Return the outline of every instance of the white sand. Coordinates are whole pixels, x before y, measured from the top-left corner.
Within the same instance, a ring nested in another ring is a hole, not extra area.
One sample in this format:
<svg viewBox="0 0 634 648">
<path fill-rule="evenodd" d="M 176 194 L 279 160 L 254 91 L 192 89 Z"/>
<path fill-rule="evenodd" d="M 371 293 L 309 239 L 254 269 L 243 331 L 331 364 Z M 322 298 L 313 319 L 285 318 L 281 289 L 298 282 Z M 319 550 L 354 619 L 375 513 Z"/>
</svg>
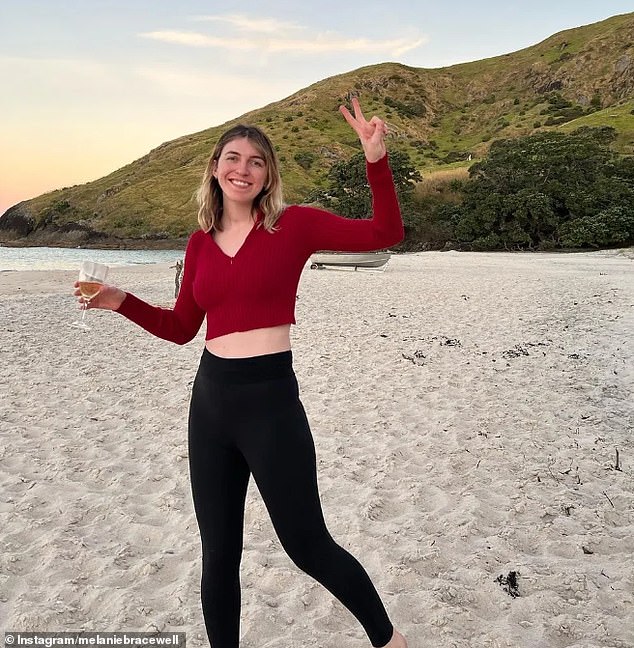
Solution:
<svg viewBox="0 0 634 648">
<path fill-rule="evenodd" d="M 321 492 L 326 518 L 334 537 L 359 558 L 373 578 L 393 618 L 413 648 L 483 647 L 578 648 L 634 647 L 634 377 L 634 254 L 630 250 L 568 255 L 435 253 L 395 257 L 385 273 L 305 271 L 293 332 L 295 365 L 317 446 Z M 203 334 L 183 348 L 155 339 L 118 315 L 92 310 L 86 316 L 95 329 L 86 335 L 67 326 L 77 314 L 70 294 L 74 273 L 0 273 L 0 630 L 186 631 L 191 646 L 206 645 L 199 600 L 199 539 L 192 508 L 187 471 L 186 422 L 189 392 L 203 344 Z M 370 645 L 357 622 L 330 594 L 294 567 L 280 546 L 253 482 L 248 497 L 243 565 L 243 648 L 360 648 Z M 171 303 L 174 271 L 166 265 L 112 270 L 111 280 L 156 303 Z M 512 598 L 495 579 L 517 571 L 520 597 Z M 618 448 L 621 471 L 614 469 Z"/>
</svg>

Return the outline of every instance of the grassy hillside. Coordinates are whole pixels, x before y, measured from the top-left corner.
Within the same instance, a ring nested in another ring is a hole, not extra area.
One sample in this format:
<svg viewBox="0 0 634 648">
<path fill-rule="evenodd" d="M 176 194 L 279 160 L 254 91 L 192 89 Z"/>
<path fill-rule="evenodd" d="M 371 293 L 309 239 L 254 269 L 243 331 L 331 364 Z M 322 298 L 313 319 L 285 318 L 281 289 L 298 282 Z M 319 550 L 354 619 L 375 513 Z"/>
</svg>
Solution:
<svg viewBox="0 0 634 648">
<path fill-rule="evenodd" d="M 358 150 L 357 139 L 337 111 L 339 104 L 348 101 L 350 93 L 358 94 L 366 113 L 385 116 L 392 132 L 390 146 L 406 151 L 422 172 L 465 165 L 485 154 L 493 139 L 522 136 L 543 129 L 570 129 L 583 125 L 612 125 L 619 131 L 617 146 L 622 153 L 634 154 L 634 14 L 625 14 L 598 23 L 561 32 L 532 47 L 489 59 L 433 70 L 413 68 L 394 63 L 371 66 L 323 80 L 284 99 L 244 115 L 228 123 L 163 144 L 140 159 L 96 181 L 48 193 L 12 208 L 0 220 L 0 229 L 21 229 L 11 224 L 22 223 L 22 233 L 35 229 L 81 240 L 90 238 L 95 231 L 118 237 L 182 237 L 196 227 L 196 206 L 193 198 L 207 158 L 219 134 L 234 123 L 245 122 L 262 126 L 271 137 L 281 157 L 287 201 L 299 202 L 315 187 L 322 184 L 332 163 Z"/>
</svg>

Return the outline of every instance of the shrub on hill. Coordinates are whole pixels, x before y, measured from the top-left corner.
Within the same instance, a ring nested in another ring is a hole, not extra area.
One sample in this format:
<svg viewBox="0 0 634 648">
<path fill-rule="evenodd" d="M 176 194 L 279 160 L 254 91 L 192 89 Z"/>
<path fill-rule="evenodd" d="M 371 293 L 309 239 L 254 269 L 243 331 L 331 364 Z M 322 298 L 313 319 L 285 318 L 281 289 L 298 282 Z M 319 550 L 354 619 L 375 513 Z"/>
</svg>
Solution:
<svg viewBox="0 0 634 648">
<path fill-rule="evenodd" d="M 536 134 L 513 140 L 501 140 L 493 142 L 488 157 L 470 167 L 470 180 L 464 184 L 462 204 L 445 210 L 445 217 L 451 224 L 455 238 L 475 249 L 550 249 L 558 247 L 595 247 L 634 244 L 634 158 L 618 158 L 609 148 L 617 133 L 611 127 L 589 128 L 585 127 L 568 134 L 553 132 Z"/>
</svg>

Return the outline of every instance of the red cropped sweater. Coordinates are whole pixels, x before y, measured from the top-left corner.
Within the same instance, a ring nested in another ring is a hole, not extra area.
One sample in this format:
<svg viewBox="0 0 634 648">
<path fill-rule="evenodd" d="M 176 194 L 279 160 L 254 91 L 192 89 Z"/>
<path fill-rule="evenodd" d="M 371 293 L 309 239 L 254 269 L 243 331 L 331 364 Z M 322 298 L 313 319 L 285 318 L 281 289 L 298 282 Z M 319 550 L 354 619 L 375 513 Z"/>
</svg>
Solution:
<svg viewBox="0 0 634 648">
<path fill-rule="evenodd" d="M 352 252 L 377 250 L 401 242 L 404 231 L 391 171 L 385 155 L 381 160 L 366 165 L 373 201 L 373 215 L 371 219 L 348 219 L 323 210 L 305 206 L 288 206 L 277 221 L 277 231 L 270 233 L 262 226 L 260 217 L 235 255 L 230 258 L 219 248 L 211 234 L 198 229 L 190 238 L 186 250 L 183 278 L 179 294 L 173 309 L 152 306 L 129 292 L 117 311 L 156 336 L 180 344 L 190 341 L 197 333 L 206 315 L 207 319 L 206 340 L 235 332 L 295 323 L 296 292 L 301 273 L 310 255 L 317 250 L 348 251 Z"/>
</svg>

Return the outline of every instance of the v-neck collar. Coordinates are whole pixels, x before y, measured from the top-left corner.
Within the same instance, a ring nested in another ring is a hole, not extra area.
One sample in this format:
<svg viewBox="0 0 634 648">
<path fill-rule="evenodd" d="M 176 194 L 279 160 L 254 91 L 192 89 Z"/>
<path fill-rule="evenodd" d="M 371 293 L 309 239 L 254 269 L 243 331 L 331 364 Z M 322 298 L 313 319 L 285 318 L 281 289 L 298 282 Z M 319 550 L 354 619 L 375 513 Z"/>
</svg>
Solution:
<svg viewBox="0 0 634 648">
<path fill-rule="evenodd" d="M 209 232 L 210 237 L 215 248 L 219 251 L 222 256 L 231 261 L 235 259 L 243 249 L 248 241 L 251 237 L 254 232 L 257 228 L 260 221 L 260 212 L 257 212 L 255 220 L 251 228 L 242 242 L 240 246 L 236 251 L 233 256 L 226 253 L 220 246 L 215 239 L 213 235 L 213 231 Z"/>
</svg>

